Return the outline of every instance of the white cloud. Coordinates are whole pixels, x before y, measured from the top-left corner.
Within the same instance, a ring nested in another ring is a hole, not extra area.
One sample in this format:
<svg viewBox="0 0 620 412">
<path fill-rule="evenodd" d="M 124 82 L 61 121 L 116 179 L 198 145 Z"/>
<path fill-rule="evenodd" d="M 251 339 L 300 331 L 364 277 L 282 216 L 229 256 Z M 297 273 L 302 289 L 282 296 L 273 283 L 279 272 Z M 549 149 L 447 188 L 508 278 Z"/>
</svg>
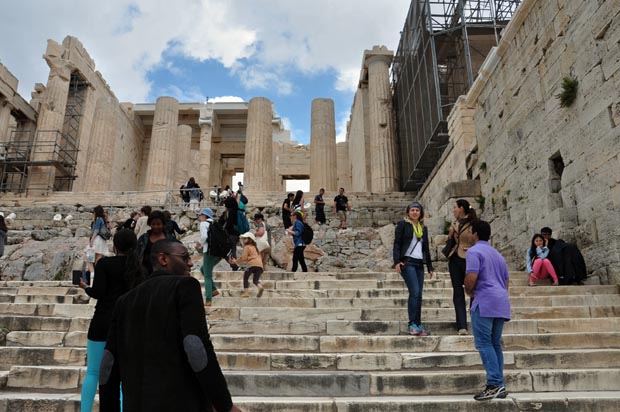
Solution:
<svg viewBox="0 0 620 412">
<path fill-rule="evenodd" d="M 208 102 L 210 103 L 231 102 L 244 102 L 246 101 L 242 98 L 237 96 L 217 96 L 219 97 L 208 98 Z"/>
<path fill-rule="evenodd" d="M 98 69 L 121 100 L 138 102 L 146 99 L 152 86 L 147 79 L 148 71 L 161 64 L 163 51 L 171 50 L 188 58 L 200 60 L 215 59 L 238 75 L 243 85 L 249 89 L 276 89 L 281 96 L 293 93 L 294 87 L 290 75 L 296 71 L 311 75 L 332 69 L 338 74 L 334 86 L 338 90 L 353 90 L 359 74 L 363 50 L 380 43 L 395 48 L 411 0 L 392 0 L 388 2 L 365 0 L 253 0 L 179 0 L 172 2 L 165 0 L 108 0 L 104 2 L 77 0 L 64 0 L 61 9 L 56 2 L 33 0 L 3 4 L 3 22 L 0 26 L 0 60 L 20 79 L 20 92 L 27 98 L 35 82 L 46 82 L 48 69 L 40 54 L 44 53 L 46 39 L 51 38 L 60 42 L 68 34 L 78 37 L 95 60 Z M 174 74 L 177 68 L 169 67 Z"/>
<path fill-rule="evenodd" d="M 347 124 L 349 120 L 350 116 L 349 111 L 344 112 L 340 113 L 336 126 L 336 141 L 337 143 L 346 141 L 347 133 Z"/>
<path fill-rule="evenodd" d="M 185 88 L 183 89 L 175 85 L 170 85 L 159 90 L 161 95 L 168 96 L 176 98 L 179 102 L 190 103 L 202 103 L 206 100 L 206 96 L 203 95 L 201 91 L 198 87 Z"/>
</svg>

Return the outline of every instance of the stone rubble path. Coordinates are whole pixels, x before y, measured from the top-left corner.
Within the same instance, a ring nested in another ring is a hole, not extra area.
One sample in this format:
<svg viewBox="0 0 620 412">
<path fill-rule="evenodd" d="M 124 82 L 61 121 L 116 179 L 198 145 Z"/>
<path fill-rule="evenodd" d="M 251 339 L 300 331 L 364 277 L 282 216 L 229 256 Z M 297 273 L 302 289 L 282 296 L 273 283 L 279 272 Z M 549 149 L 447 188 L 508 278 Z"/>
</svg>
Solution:
<svg viewBox="0 0 620 412">
<path fill-rule="evenodd" d="M 471 335 L 459 337 L 454 330 L 450 280 L 446 273 L 439 273 L 436 279 L 425 281 L 423 323 L 433 334 L 427 337 L 407 336 L 406 290 L 398 274 L 345 272 L 313 273 L 267 272 L 263 275 L 265 290 L 263 298 L 240 298 L 242 274 L 238 272 L 215 272 L 216 284 L 221 292 L 207 312 L 211 336 L 236 404 L 244 411 L 360 412 L 421 410 L 428 411 L 583 411 L 620 412 L 620 291 L 618 286 L 597 285 L 594 278 L 585 286 L 549 286 L 527 287 L 525 273 L 513 271 L 510 288 L 514 319 L 505 325 L 504 338 L 506 384 L 510 394 L 506 400 L 475 402 L 471 396 L 483 386 L 484 372 Z M 85 373 L 86 334 L 95 303 L 68 282 L 31 282 L 9 281 L 0 283 L 0 412 L 29 411 L 79 411 L 79 393 Z"/>
</svg>

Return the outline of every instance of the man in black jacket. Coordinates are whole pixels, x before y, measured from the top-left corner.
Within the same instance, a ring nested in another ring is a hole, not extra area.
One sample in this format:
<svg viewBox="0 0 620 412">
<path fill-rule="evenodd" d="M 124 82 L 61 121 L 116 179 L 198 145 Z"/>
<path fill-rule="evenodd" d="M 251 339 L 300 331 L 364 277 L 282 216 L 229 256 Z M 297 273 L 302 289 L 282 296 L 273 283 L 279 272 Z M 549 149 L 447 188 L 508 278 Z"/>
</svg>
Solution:
<svg viewBox="0 0 620 412">
<path fill-rule="evenodd" d="M 239 412 L 233 403 L 209 337 L 199 281 L 189 275 L 192 265 L 188 251 L 181 242 L 174 240 L 159 240 L 152 246 L 151 259 L 154 271 L 147 280 L 118 299 L 111 324 L 100 370 L 100 412 L 120 411 L 119 386 L 122 381 L 123 407 L 125 411 L 200 411 Z"/>
</svg>

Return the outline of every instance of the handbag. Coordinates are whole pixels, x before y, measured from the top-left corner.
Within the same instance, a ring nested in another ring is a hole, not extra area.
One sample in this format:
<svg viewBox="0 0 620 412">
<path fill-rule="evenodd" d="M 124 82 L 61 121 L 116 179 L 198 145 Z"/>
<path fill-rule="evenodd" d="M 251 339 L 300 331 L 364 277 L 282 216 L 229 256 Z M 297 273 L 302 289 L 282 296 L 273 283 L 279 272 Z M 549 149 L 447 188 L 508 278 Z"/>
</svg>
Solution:
<svg viewBox="0 0 620 412">
<path fill-rule="evenodd" d="M 456 245 L 456 240 L 455 242 L 454 237 L 449 237 L 445 245 L 441 250 L 441 253 L 447 258 L 448 258 L 451 252 Z"/>
<path fill-rule="evenodd" d="M 98 235 L 102 237 L 105 240 L 109 240 L 111 237 L 111 233 L 108 227 L 107 228 L 107 224 L 104 223 L 101 227 L 98 233 Z"/>
<path fill-rule="evenodd" d="M 261 252 L 265 250 L 270 247 L 270 245 L 267 239 L 267 233 L 266 233 L 262 236 L 257 238 L 256 245 L 259 252 Z"/>
</svg>

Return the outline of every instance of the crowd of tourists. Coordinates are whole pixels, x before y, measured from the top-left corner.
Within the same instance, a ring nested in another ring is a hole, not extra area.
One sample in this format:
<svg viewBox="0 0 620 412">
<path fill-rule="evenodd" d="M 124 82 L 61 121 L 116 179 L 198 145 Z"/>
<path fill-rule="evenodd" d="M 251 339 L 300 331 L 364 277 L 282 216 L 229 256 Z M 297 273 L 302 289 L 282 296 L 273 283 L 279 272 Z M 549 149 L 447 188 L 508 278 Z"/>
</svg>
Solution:
<svg viewBox="0 0 620 412">
<path fill-rule="evenodd" d="M 90 411 L 98 384 L 101 411 L 119 411 L 121 403 L 127 408 L 159 408 L 163 405 L 190 410 L 198 405 L 210 405 L 217 411 L 238 410 L 233 404 L 210 341 L 205 319 L 205 310 L 220 293 L 213 279 L 213 268 L 224 259 L 234 272 L 244 265 L 242 298 L 251 297 L 250 280 L 255 287 L 257 299 L 265 292 L 260 278 L 267 268 L 272 243 L 271 230 L 262 213 L 256 213 L 253 218 L 256 230 L 252 231 L 245 212 L 248 201 L 240 184 L 238 191 L 221 197 L 223 211 L 218 218 L 211 207 L 201 207 L 196 213 L 200 235 L 194 246 L 202 256 L 201 272 L 204 278 L 204 300 L 197 280 L 189 275 L 194 263 L 188 250 L 175 236 L 187 232 L 172 219 L 171 213 L 144 206 L 116 228 L 113 238 L 114 256 L 107 257 L 107 242 L 112 236 L 109 218 L 101 206 L 94 207 L 87 258 L 91 264 L 92 286 L 88 277 L 80 278 L 79 285 L 98 303 L 88 331 L 87 350 L 87 371 L 82 390 L 82 411 Z M 510 319 L 509 276 L 505 260 L 489 243 L 491 229 L 488 223 L 478 218 L 474 209 L 467 200 L 458 199 L 453 206 L 454 223 L 450 227 L 447 243 L 442 252 L 447 258 L 453 292 L 456 332 L 460 335 L 468 335 L 466 295 L 470 297 L 469 309 L 475 346 L 479 352 L 487 375 L 485 388 L 473 398 L 483 400 L 506 397 L 508 393 L 504 384 L 501 339 L 504 323 Z M 419 202 L 412 202 L 406 209 L 404 218 L 396 224 L 393 248 L 393 268 L 402 278 L 408 290 L 408 333 L 413 336 L 428 336 L 432 333 L 422 323 L 422 309 L 425 265 L 431 279 L 434 275 L 428 228 L 424 224 L 425 210 Z M 574 273 L 585 273 L 585 264 L 576 246 L 551 237 L 551 229 L 546 227 L 534 236 L 526 254 L 526 265 L 530 286 L 549 276 L 554 285 L 581 281 Z M 293 243 L 292 270 L 308 271 L 304 256 L 305 247 L 312 241 L 312 229 L 307 222 L 307 205 L 302 191 L 288 194 L 281 207 L 282 222 Z M 347 214 L 352 208 L 341 187 L 333 202 L 333 213 L 337 214 L 340 230 L 347 229 Z M 326 224 L 324 188 L 314 198 L 316 225 Z M 0 215 L 0 241 L 6 238 L 7 227 Z M 243 252 L 237 258 L 237 246 L 240 241 Z M 220 205 L 220 195 L 218 191 L 214 201 Z M 166 365 L 153 365 L 154 359 Z M 191 195 L 188 204 L 193 208 Z"/>
</svg>

